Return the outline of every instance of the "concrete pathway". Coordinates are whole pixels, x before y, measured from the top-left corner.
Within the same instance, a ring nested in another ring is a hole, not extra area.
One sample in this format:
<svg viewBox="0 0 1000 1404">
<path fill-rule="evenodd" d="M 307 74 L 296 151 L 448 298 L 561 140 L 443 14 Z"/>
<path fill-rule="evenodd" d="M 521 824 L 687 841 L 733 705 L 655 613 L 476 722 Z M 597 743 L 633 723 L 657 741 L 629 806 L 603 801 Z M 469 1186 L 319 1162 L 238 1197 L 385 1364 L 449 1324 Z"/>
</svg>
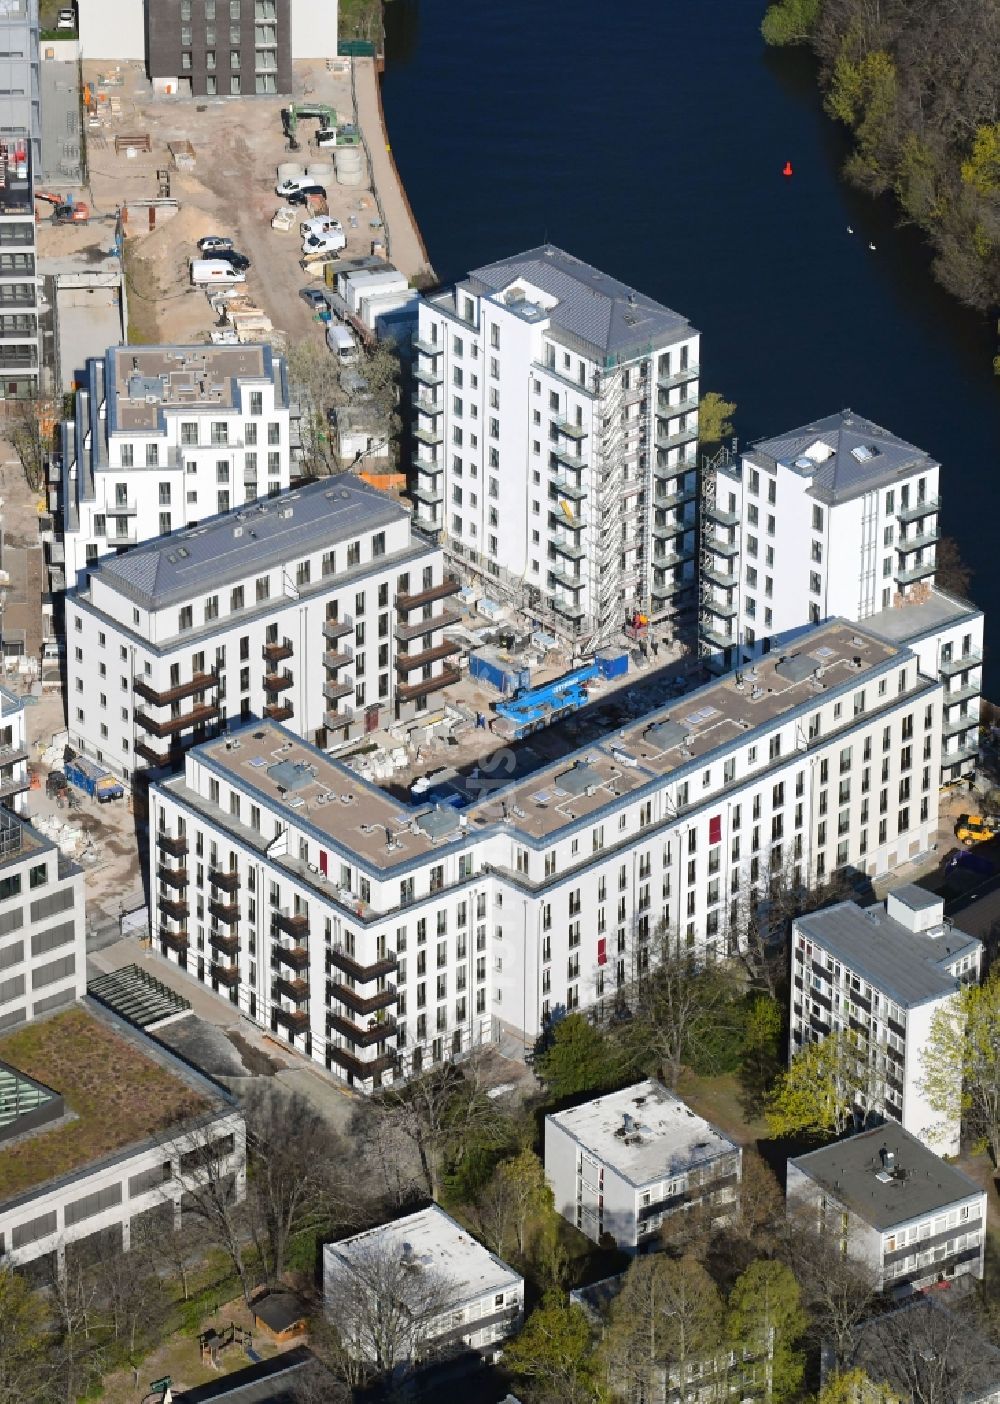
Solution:
<svg viewBox="0 0 1000 1404">
<path fill-rule="evenodd" d="M 378 79 L 373 58 L 357 58 L 353 60 L 354 90 L 357 119 L 368 153 L 372 181 L 386 233 L 389 258 L 408 279 L 433 277 L 433 272 L 394 160 L 385 126 Z"/>
</svg>

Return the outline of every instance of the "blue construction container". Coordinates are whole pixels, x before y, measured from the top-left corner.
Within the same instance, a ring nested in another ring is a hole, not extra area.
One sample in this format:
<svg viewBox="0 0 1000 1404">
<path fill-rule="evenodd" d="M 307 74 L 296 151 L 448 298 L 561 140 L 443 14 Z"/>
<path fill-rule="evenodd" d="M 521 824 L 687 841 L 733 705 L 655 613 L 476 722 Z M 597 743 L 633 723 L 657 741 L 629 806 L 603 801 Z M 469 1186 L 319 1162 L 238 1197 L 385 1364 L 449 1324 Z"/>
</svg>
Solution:
<svg viewBox="0 0 1000 1404">
<path fill-rule="evenodd" d="M 530 669 L 515 663 L 512 659 L 496 653 L 493 649 L 483 648 L 471 653 L 469 660 L 469 672 L 471 677 L 490 686 L 505 696 L 513 696 L 517 691 L 530 687 Z"/>
<path fill-rule="evenodd" d="M 628 672 L 629 658 L 627 650 L 616 648 L 607 648 L 598 652 L 596 656 L 599 671 L 602 678 L 609 679 L 625 676 Z"/>
</svg>

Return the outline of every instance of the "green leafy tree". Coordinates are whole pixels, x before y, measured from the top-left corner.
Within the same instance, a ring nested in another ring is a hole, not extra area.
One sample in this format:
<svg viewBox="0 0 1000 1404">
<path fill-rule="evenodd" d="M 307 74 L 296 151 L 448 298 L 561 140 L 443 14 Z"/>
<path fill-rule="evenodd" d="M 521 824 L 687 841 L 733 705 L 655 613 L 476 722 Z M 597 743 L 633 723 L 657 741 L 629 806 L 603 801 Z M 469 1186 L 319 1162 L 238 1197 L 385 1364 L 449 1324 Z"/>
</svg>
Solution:
<svg viewBox="0 0 1000 1404">
<path fill-rule="evenodd" d="M 550 1046 L 535 1058 L 534 1071 L 547 1086 L 551 1098 L 557 1100 L 580 1093 L 603 1090 L 615 1079 L 615 1061 L 611 1044 L 607 1037 L 582 1014 L 570 1013 L 556 1024 Z"/>
<path fill-rule="evenodd" d="M 33 1292 L 25 1279 L 7 1267 L 0 1270 L 0 1398 L 7 1404 L 40 1404 L 51 1397 L 47 1352 L 47 1326 L 46 1313 L 40 1296 Z"/>
<path fill-rule="evenodd" d="M 733 434 L 733 424 L 732 417 L 736 410 L 736 403 L 724 400 L 720 394 L 714 391 L 709 391 L 701 399 L 699 406 L 699 438 L 702 443 L 715 445 Z"/>
<path fill-rule="evenodd" d="M 795 1055 L 788 1069 L 779 1078 L 766 1104 L 765 1113 L 771 1135 L 777 1137 L 801 1135 L 840 1135 L 851 1125 L 860 1093 L 870 1094 L 874 1089 L 874 1081 L 861 1044 L 852 1030 L 832 1034 L 820 1042 L 811 1042 Z"/>
<path fill-rule="evenodd" d="M 995 1165 L 1000 1167 L 1000 972 L 995 972 L 980 986 L 966 986 L 950 1001 L 937 1010 L 932 1019 L 930 1037 L 924 1052 L 924 1074 L 922 1089 L 933 1111 L 944 1119 L 952 1121 L 959 1116 L 977 1151 L 988 1149 Z M 961 1080 L 955 1073 L 961 1069 Z"/>
<path fill-rule="evenodd" d="M 886 1385 L 873 1382 L 863 1369 L 857 1368 L 835 1374 L 822 1388 L 817 1398 L 817 1404 L 899 1404 L 898 1397 Z"/>
<path fill-rule="evenodd" d="M 768 995 L 758 994 L 750 998 L 746 1011 L 740 1067 L 740 1081 L 748 1107 L 756 1113 L 762 1107 L 765 1094 L 779 1074 L 783 1015 L 778 1001 Z"/>
<path fill-rule="evenodd" d="M 628 1270 L 621 1292 L 614 1300 L 601 1351 L 606 1370 L 615 1392 L 627 1398 L 657 1398 L 661 1392 L 660 1382 L 672 1372 L 684 1380 L 693 1366 L 713 1357 L 723 1341 L 723 1309 L 718 1290 L 703 1265 L 691 1256 L 673 1258 L 665 1254 L 650 1254 L 635 1260 Z"/>
<path fill-rule="evenodd" d="M 779 0 L 768 7 L 761 25 L 762 36 L 767 44 L 773 46 L 787 46 L 807 43 L 812 35 L 820 10 L 820 0 Z"/>
<path fill-rule="evenodd" d="M 804 1374 L 804 1358 L 798 1344 L 807 1326 L 807 1318 L 801 1307 L 798 1283 L 790 1268 L 777 1261 L 759 1260 L 751 1265 L 737 1280 L 729 1297 L 727 1329 L 728 1338 L 733 1347 L 767 1359 L 766 1399 L 779 1403 L 797 1393 Z"/>
<path fill-rule="evenodd" d="M 970 155 L 961 165 L 961 177 L 966 184 L 972 186 L 980 195 L 996 195 L 1000 190 L 1000 123 L 980 126 L 976 131 Z"/>
<path fill-rule="evenodd" d="M 523 1330 L 504 1350 L 504 1366 L 526 1384 L 533 1399 L 550 1404 L 592 1404 L 600 1399 L 601 1393 L 590 1327 L 585 1313 L 578 1307 L 565 1304 L 560 1294 L 553 1292 L 548 1295 L 529 1317 Z"/>
</svg>

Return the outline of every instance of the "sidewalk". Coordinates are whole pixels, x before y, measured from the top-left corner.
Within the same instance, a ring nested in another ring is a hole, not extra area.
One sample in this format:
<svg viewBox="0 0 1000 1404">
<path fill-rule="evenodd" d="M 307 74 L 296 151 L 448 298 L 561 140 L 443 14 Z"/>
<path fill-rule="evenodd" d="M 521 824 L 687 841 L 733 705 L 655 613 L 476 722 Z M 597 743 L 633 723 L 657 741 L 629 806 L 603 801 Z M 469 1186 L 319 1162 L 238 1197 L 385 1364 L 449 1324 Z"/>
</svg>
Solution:
<svg viewBox="0 0 1000 1404">
<path fill-rule="evenodd" d="M 388 257 L 408 279 L 435 277 L 430 262 L 393 158 L 384 122 L 378 79 L 373 58 L 354 58 L 353 63 L 353 80 L 358 124 L 368 152 L 372 181 L 384 223 Z"/>
</svg>

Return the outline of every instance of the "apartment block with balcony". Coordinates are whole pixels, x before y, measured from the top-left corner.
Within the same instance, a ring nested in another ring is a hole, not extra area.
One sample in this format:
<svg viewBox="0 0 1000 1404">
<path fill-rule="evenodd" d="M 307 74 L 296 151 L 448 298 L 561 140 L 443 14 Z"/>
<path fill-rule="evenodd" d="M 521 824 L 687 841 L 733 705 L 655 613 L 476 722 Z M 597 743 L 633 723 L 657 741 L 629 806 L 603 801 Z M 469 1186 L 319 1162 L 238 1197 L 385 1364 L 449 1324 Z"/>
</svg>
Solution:
<svg viewBox="0 0 1000 1404">
<path fill-rule="evenodd" d="M 63 858 L 56 846 L 24 820 L 4 808 L 0 810 L 0 1031 L 5 1031 L 75 1002 L 86 990 L 86 969 L 83 873 L 76 865 Z"/>
<path fill-rule="evenodd" d="M 522 1277 L 484 1246 L 434 1203 L 427 1208 L 323 1247 L 323 1290 L 328 1312 L 335 1317 L 339 1293 L 354 1298 L 358 1292 L 375 1292 L 372 1264 L 386 1261 L 399 1262 L 408 1268 L 409 1283 L 383 1289 L 388 1300 L 378 1304 L 397 1314 L 402 1323 L 397 1341 L 397 1363 L 411 1367 L 446 1356 L 467 1357 L 473 1353 L 488 1361 L 498 1360 L 503 1342 L 516 1333 L 523 1319 L 524 1284 Z M 377 1364 L 370 1337 L 358 1338 L 345 1333 L 344 1347 L 353 1357 L 369 1364 Z M 440 1296 L 441 1308 L 429 1313 L 427 1303 Z M 420 1274 L 427 1275 L 428 1288 L 420 1287 Z"/>
<path fill-rule="evenodd" d="M 939 465 L 923 451 L 848 409 L 756 445 L 707 473 L 703 492 L 698 647 L 705 662 L 718 670 L 751 660 L 794 636 L 801 628 L 832 616 L 855 620 L 885 639 L 914 647 L 924 672 L 941 677 L 946 693 L 940 779 L 942 784 L 972 773 L 978 750 L 983 618 L 976 607 L 938 587 L 935 581 L 940 506 Z"/>
<path fill-rule="evenodd" d="M 50 496 L 61 509 L 62 537 L 50 546 L 55 586 L 84 584 L 88 570 L 101 558 L 289 489 L 292 435 L 286 363 L 268 344 L 234 347 L 202 346 L 111 347 L 104 356 L 89 358 L 76 396 L 74 417 L 60 426 L 60 458 Z"/>
<path fill-rule="evenodd" d="M 168 842 L 190 851 L 192 822 L 202 826 L 202 844 L 239 849 L 238 862 L 259 862 L 262 849 L 296 877 L 277 890 L 274 910 L 296 914 L 295 897 L 320 913 L 322 946 L 294 956 L 311 970 L 309 1015 L 295 1036 L 311 1036 L 312 1056 L 367 1086 L 374 1076 L 398 1078 L 461 1053 L 477 1042 L 504 1037 L 530 1047 L 559 1012 L 613 1002 L 655 961 L 660 923 L 698 956 L 717 956 L 741 948 L 750 893 L 764 893 L 772 878 L 796 887 L 844 869 L 882 875 L 927 848 L 937 825 L 941 682 L 920 675 L 913 653 L 861 634 L 860 627 L 831 621 L 805 635 L 794 652 L 762 659 L 755 681 L 732 674 L 638 718 L 607 739 L 542 762 L 513 780 L 485 765 L 465 782 L 456 805 L 405 799 L 365 782 L 353 769 L 267 722 L 202 745 L 188 755 L 186 777 L 156 787 L 154 802 L 168 807 Z M 209 890 L 194 894 L 188 859 L 179 875 L 154 852 L 149 869 L 163 879 L 159 945 L 193 972 L 209 971 L 213 925 L 237 914 L 208 910 Z M 269 1027 L 271 915 L 260 910 L 262 876 L 254 896 L 257 927 L 237 922 L 236 1002 L 244 1013 Z"/>
<path fill-rule="evenodd" d="M 927 1070 L 925 1055 L 937 1015 L 953 1007 L 962 984 L 979 982 L 983 945 L 944 918 L 944 900 L 912 883 L 890 893 L 885 904 L 864 908 L 846 901 L 795 920 L 792 932 L 792 1002 L 789 1044 L 790 1059 L 810 1042 L 849 1030 L 857 1041 L 857 1054 L 869 1070 L 856 1109 L 859 1121 L 890 1119 L 943 1156 L 960 1152 L 959 1096 L 963 1069 L 954 1067 L 955 1113 L 944 1117 L 930 1106 L 923 1088 Z"/>
<path fill-rule="evenodd" d="M 19 134 L 0 124 L 0 400 L 29 397 L 37 393 L 41 366 L 35 215 L 34 211 L 32 143 L 29 134 Z M 0 14 L 0 41 L 4 32 L 4 17 Z M 0 55 L 0 77 L 4 66 L 4 58 Z M 0 96 L 0 111 L 6 101 Z"/>
<path fill-rule="evenodd" d="M 630 1253 L 659 1246 L 658 1232 L 668 1217 L 691 1212 L 703 1213 L 707 1224 L 724 1220 L 734 1211 L 739 1191 L 742 1158 L 741 1147 L 695 1113 L 657 1081 L 649 1080 L 545 1117 L 545 1176 L 553 1192 L 556 1210 L 596 1243 L 609 1234 L 620 1249 Z"/>
<path fill-rule="evenodd" d="M 582 642 L 611 638 L 635 608 L 679 623 L 693 616 L 696 592 L 696 543 L 699 334 L 678 314 L 553 246 L 546 245 L 473 271 L 467 278 L 421 302 L 414 365 L 414 498 L 422 525 L 441 534 L 447 552 L 487 590 L 525 604 L 559 635 Z"/>
<path fill-rule="evenodd" d="M 132 781 L 145 770 L 176 766 L 186 745 L 223 729 L 228 720 L 253 716 L 280 720 L 324 749 L 391 720 L 406 719 L 427 709 L 434 695 L 460 676 L 452 660 L 461 649 L 442 635 L 454 616 L 445 603 L 459 586 L 443 575 L 441 551 L 412 528 L 410 515 L 402 505 L 346 473 L 267 499 L 97 563 L 86 585 L 66 597 L 67 675 L 70 743 Z"/>
<path fill-rule="evenodd" d="M 292 11 L 302 0 L 154 0 L 146 0 L 145 13 L 146 64 L 155 93 L 185 97 L 269 95 L 292 92 Z M 331 8 L 336 18 L 336 3 Z"/>
<path fill-rule="evenodd" d="M 941 1158 L 901 1128 L 891 1124 L 865 1132 L 788 1161 L 786 1199 L 788 1213 L 812 1223 L 829 1243 L 870 1271 L 880 1290 L 894 1297 L 904 1297 L 969 1276 L 983 1278 L 987 1194 L 961 1170 Z"/>
<path fill-rule="evenodd" d="M 41 170 L 41 137 L 40 24 L 38 0 L 6 0 L 0 12 L 0 133 L 15 143 L 26 142 L 30 168 L 33 174 Z"/>
<path fill-rule="evenodd" d="M 27 761 L 31 753 L 27 738 L 26 720 L 24 699 L 0 687 L 0 804 L 22 815 L 25 810 L 27 792 L 31 784 Z"/>
</svg>

